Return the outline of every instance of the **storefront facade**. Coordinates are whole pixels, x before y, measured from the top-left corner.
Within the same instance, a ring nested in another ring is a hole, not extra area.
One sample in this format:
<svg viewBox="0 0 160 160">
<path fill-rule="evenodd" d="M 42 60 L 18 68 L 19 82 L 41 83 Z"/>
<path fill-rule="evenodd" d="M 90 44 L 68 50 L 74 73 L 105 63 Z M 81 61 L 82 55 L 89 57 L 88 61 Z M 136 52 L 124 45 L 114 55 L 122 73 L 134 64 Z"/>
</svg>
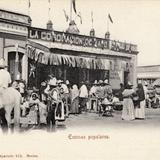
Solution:
<svg viewBox="0 0 160 160">
<path fill-rule="evenodd" d="M 93 83 L 96 80 L 100 80 L 108 79 L 113 88 L 119 88 L 119 83 L 127 83 L 127 81 L 131 81 L 134 84 L 136 84 L 137 74 L 137 46 L 132 44 L 106 39 L 70 33 L 55 31 L 48 29 L 37 28 L 31 27 L 31 20 L 29 16 L 4 10 L 0 10 L 0 58 L 4 58 L 6 62 L 13 81 L 17 78 L 17 74 L 18 75 L 27 82 L 29 87 L 35 86 L 39 87 L 41 82 L 45 80 L 50 73 L 57 77 L 57 79 L 68 80 L 73 84 L 74 83 L 78 84 L 82 81 Z"/>
<path fill-rule="evenodd" d="M 136 84 L 136 76 L 137 54 L 137 46 L 132 44 L 122 43 L 118 41 L 112 41 L 112 40 L 93 37 L 62 32 L 56 31 L 52 31 L 44 29 L 30 27 L 29 29 L 27 50 L 29 58 L 37 62 L 34 68 L 37 68 L 38 72 L 36 70 L 36 73 L 42 72 L 41 76 L 38 76 L 39 81 L 45 80 L 48 74 L 52 74 L 59 79 L 68 80 L 73 84 L 74 83 L 78 84 L 82 81 L 93 83 L 95 79 L 96 80 L 101 80 L 108 79 L 113 88 L 118 89 L 120 83 L 126 83 L 130 81 L 134 84 Z M 36 66 L 40 63 L 41 67 Z M 38 80 L 35 84 L 39 84 Z M 28 70 L 32 70 L 31 68 Z M 29 77 L 31 77 L 31 73 Z M 37 77 L 33 75 L 32 76 Z"/>
<path fill-rule="evenodd" d="M 30 19 L 28 16 L 21 14 L 8 11 L 0 9 L 0 58 L 4 58 L 6 62 L 6 65 L 8 65 L 8 69 L 11 75 L 13 82 L 17 77 L 18 74 L 22 79 L 27 79 L 28 73 L 28 69 L 27 71 L 26 66 L 28 63 L 27 59 L 26 45 L 28 33 L 28 26 L 30 26 Z"/>
</svg>

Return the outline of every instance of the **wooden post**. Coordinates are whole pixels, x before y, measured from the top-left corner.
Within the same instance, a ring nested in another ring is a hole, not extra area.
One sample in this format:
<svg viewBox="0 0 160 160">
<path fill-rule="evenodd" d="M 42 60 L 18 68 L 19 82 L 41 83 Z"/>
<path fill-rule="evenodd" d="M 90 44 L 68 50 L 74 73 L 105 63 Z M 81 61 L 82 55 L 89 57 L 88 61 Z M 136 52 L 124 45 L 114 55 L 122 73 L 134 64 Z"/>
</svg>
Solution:
<svg viewBox="0 0 160 160">
<path fill-rule="evenodd" d="M 15 75 L 14 79 L 17 79 L 17 75 L 19 75 L 19 69 L 18 71 L 19 63 L 19 57 L 18 48 L 18 44 L 16 44 L 15 47 L 16 52 L 15 61 Z"/>
</svg>

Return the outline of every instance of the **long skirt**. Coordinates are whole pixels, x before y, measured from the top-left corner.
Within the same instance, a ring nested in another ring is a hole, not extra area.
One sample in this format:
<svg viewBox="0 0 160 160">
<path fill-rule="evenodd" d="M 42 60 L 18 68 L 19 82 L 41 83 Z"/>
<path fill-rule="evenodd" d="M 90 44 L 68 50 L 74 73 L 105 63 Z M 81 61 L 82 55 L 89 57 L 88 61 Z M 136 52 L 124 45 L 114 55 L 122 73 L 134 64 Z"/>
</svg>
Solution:
<svg viewBox="0 0 160 160">
<path fill-rule="evenodd" d="M 70 113 L 77 114 L 79 113 L 79 98 L 77 97 L 72 101 L 71 106 L 71 108 Z"/>
<path fill-rule="evenodd" d="M 135 118 L 137 118 L 144 119 L 145 117 L 145 100 L 140 102 L 140 107 L 135 109 Z"/>
<path fill-rule="evenodd" d="M 131 98 L 124 98 L 123 103 L 122 118 L 124 120 L 134 120 L 135 119 L 134 112 L 134 106 L 133 102 Z"/>
</svg>

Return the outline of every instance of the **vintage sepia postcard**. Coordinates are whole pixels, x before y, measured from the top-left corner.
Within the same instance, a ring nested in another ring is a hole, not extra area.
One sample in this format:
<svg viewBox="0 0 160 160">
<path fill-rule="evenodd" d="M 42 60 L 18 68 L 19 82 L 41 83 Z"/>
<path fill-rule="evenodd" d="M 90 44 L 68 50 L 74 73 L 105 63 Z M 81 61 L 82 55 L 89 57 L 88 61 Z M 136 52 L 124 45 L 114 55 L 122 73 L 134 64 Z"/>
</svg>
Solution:
<svg viewBox="0 0 160 160">
<path fill-rule="evenodd" d="M 160 59 L 160 0 L 100 0 L 0 0 L 0 160 L 107 160 L 157 160 L 160 156 L 159 148 L 160 142 Z"/>
</svg>

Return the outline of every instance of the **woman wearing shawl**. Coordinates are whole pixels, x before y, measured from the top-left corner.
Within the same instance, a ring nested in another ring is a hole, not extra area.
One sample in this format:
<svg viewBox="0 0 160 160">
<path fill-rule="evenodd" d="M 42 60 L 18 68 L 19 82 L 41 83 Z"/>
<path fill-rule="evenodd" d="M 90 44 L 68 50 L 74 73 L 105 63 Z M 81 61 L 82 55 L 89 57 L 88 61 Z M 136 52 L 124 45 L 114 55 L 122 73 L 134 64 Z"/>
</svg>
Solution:
<svg viewBox="0 0 160 160">
<path fill-rule="evenodd" d="M 125 89 L 122 93 L 123 97 L 123 105 L 122 116 L 122 120 L 133 120 L 135 119 L 134 112 L 134 106 L 132 98 L 132 96 L 134 92 L 134 89 L 133 91 L 132 86 L 133 86 L 129 81 L 128 84 Z"/>
<path fill-rule="evenodd" d="M 72 89 L 71 90 L 71 111 L 69 112 L 76 114 L 80 113 L 79 112 L 79 91 L 77 85 L 73 85 Z"/>
<path fill-rule="evenodd" d="M 142 84 L 138 84 L 136 94 L 137 92 L 139 104 L 135 109 L 135 118 L 142 119 L 146 118 L 145 117 L 145 95 L 144 90 Z"/>
</svg>

